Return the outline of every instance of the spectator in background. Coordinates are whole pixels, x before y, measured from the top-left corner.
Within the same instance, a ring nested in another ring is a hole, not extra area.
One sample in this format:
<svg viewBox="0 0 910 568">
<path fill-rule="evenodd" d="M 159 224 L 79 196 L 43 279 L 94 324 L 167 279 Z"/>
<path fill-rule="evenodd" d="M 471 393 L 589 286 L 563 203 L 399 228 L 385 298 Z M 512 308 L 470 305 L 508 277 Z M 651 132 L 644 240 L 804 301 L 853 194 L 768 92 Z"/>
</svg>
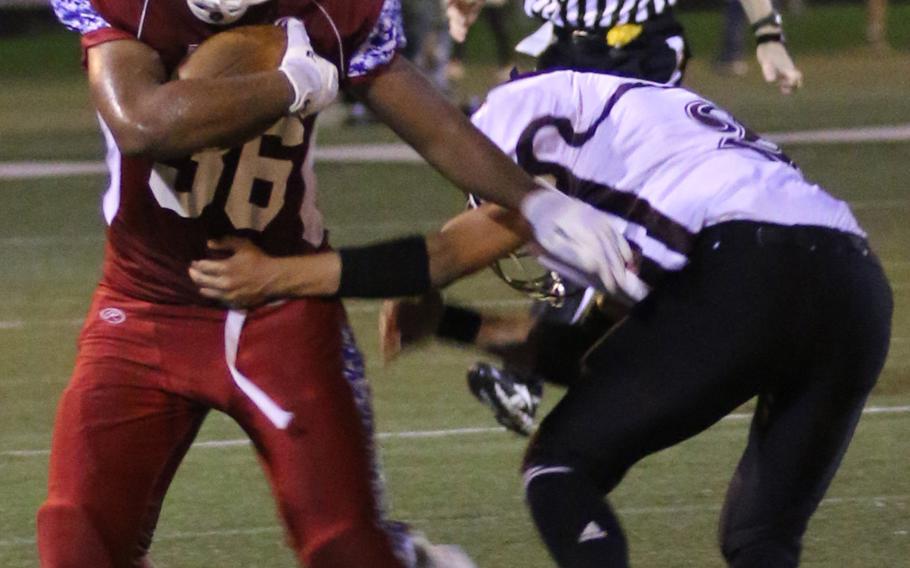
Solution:
<svg viewBox="0 0 910 568">
<path fill-rule="evenodd" d="M 748 72 L 748 64 L 745 59 L 744 52 L 746 21 L 742 6 L 737 0 L 725 0 L 724 4 L 721 46 L 714 63 L 714 68 L 717 73 L 730 75 L 743 76 Z"/>
<path fill-rule="evenodd" d="M 481 11 L 489 25 L 494 42 L 496 61 L 498 67 L 497 78 L 501 81 L 507 79 L 513 64 L 512 54 L 514 43 L 509 31 L 513 5 L 507 0 L 488 0 Z M 452 49 L 452 57 L 447 69 L 448 77 L 453 80 L 459 80 L 463 78 L 465 73 L 463 61 L 465 52 L 464 40 L 455 42 Z"/>
<path fill-rule="evenodd" d="M 446 71 L 452 50 L 451 39 L 446 31 L 447 24 L 440 0 L 402 0 L 402 15 L 407 44 L 404 50 L 404 55 L 419 67 L 443 93 L 450 93 Z"/>
<path fill-rule="evenodd" d="M 447 24 L 440 0 L 401 0 L 403 27 L 407 41 L 402 53 L 422 71 L 441 92 L 447 96 L 451 95 L 447 73 L 447 68 L 451 52 L 451 40 L 446 31 Z M 376 122 L 376 118 L 371 114 L 364 104 L 350 96 L 346 96 L 346 100 L 349 104 L 347 123 L 352 126 Z"/>
<path fill-rule="evenodd" d="M 747 21 L 741 2 L 737 0 L 724 0 L 724 6 L 722 36 L 720 48 L 714 63 L 715 71 L 721 74 L 744 76 L 748 71 L 748 65 L 745 54 L 746 32 Z M 800 14 L 805 8 L 804 0 L 786 0 L 784 3 L 785 11 L 791 14 Z"/>
</svg>

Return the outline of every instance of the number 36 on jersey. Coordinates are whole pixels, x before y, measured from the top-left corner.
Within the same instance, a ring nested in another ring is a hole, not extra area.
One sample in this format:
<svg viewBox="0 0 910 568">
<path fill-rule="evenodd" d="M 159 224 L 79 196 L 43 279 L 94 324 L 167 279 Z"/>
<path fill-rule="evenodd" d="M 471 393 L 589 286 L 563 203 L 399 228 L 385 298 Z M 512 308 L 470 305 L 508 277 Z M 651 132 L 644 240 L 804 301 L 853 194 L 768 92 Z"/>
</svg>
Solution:
<svg viewBox="0 0 910 568">
<path fill-rule="evenodd" d="M 284 202 L 288 181 L 292 175 L 301 175 L 294 168 L 293 158 L 305 141 L 306 128 L 298 117 L 287 117 L 280 120 L 262 135 L 251 140 L 242 146 L 228 150 L 210 149 L 202 151 L 189 158 L 168 163 L 155 163 L 149 182 L 152 193 L 159 204 L 185 218 L 198 218 L 207 207 L 222 204 L 225 213 L 235 229 L 247 229 L 262 231 L 278 214 Z"/>
</svg>

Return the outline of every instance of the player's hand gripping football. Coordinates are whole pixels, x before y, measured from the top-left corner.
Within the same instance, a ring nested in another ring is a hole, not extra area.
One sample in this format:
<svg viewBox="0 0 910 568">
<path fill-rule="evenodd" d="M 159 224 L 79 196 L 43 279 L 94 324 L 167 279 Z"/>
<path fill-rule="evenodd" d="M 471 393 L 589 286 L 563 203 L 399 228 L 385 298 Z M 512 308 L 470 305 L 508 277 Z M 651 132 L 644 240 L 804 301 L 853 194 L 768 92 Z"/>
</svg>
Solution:
<svg viewBox="0 0 910 568">
<path fill-rule="evenodd" d="M 398 356 L 402 350 L 432 336 L 438 327 L 444 306 L 441 295 L 438 291 L 434 290 L 418 298 L 402 300 L 387 300 L 383 302 L 379 318 L 380 351 L 384 363 L 390 362 Z"/>
<path fill-rule="evenodd" d="M 316 113 L 328 106 L 336 98 L 338 87 L 338 72 L 334 65 L 314 52 L 310 40 L 303 23 L 295 18 L 285 18 L 277 22 L 286 29 L 287 39 L 287 47 L 279 68 L 286 76 L 294 92 L 294 99 L 289 108 L 289 113 L 304 116 Z"/>
<path fill-rule="evenodd" d="M 758 45 L 756 49 L 756 56 L 762 71 L 765 80 L 770 83 L 776 82 L 783 94 L 789 94 L 798 89 L 802 84 L 803 75 L 793 62 L 784 44 L 779 41 L 769 41 Z"/>
<path fill-rule="evenodd" d="M 620 231 L 621 221 L 617 217 L 601 211 L 579 200 L 571 198 L 554 189 L 544 188 L 533 192 L 522 202 L 522 213 L 532 226 L 536 241 L 546 252 L 539 258 L 543 265 L 582 285 L 591 286 L 604 290 L 617 299 L 632 304 L 644 298 L 648 292 L 647 287 L 634 272 L 634 260 L 631 248 Z"/>
<path fill-rule="evenodd" d="M 275 297 L 282 295 L 286 287 L 283 283 L 285 275 L 278 260 L 268 255 L 248 240 L 238 237 L 229 236 L 221 239 L 209 241 L 208 248 L 220 256 L 229 255 L 224 258 L 199 260 L 192 262 L 189 271 L 190 277 L 197 286 L 202 296 L 220 301 L 237 308 L 247 308 L 262 304 Z"/>
</svg>

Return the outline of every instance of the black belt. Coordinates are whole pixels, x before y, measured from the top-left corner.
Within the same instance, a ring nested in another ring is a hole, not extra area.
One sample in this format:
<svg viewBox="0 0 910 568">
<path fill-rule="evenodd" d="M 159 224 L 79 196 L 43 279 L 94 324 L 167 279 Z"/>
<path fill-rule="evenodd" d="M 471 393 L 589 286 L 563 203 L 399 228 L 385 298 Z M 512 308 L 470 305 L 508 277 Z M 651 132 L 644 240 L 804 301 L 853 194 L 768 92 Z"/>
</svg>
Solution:
<svg viewBox="0 0 910 568">
<path fill-rule="evenodd" d="M 867 240 L 858 235 L 826 227 L 806 225 L 782 225 L 769 223 L 746 221 L 729 221 L 706 228 L 699 233 L 695 248 L 716 250 L 728 247 L 745 246 L 775 246 L 788 245 L 814 252 L 852 252 L 867 256 L 871 253 Z"/>
</svg>

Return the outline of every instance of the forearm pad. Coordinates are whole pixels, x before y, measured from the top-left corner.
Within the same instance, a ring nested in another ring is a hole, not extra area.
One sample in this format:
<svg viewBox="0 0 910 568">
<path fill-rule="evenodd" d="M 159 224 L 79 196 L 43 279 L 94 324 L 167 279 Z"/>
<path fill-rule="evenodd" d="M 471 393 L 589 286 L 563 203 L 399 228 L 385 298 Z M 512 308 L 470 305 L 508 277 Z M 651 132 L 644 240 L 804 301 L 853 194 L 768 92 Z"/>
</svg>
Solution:
<svg viewBox="0 0 910 568">
<path fill-rule="evenodd" d="M 341 271 L 338 292 L 338 297 L 385 298 L 418 295 L 427 292 L 431 285 L 428 254 L 425 239 L 421 236 L 411 236 L 400 239 L 361 247 L 349 247 L 339 249 L 338 253 L 341 259 Z"/>
</svg>

